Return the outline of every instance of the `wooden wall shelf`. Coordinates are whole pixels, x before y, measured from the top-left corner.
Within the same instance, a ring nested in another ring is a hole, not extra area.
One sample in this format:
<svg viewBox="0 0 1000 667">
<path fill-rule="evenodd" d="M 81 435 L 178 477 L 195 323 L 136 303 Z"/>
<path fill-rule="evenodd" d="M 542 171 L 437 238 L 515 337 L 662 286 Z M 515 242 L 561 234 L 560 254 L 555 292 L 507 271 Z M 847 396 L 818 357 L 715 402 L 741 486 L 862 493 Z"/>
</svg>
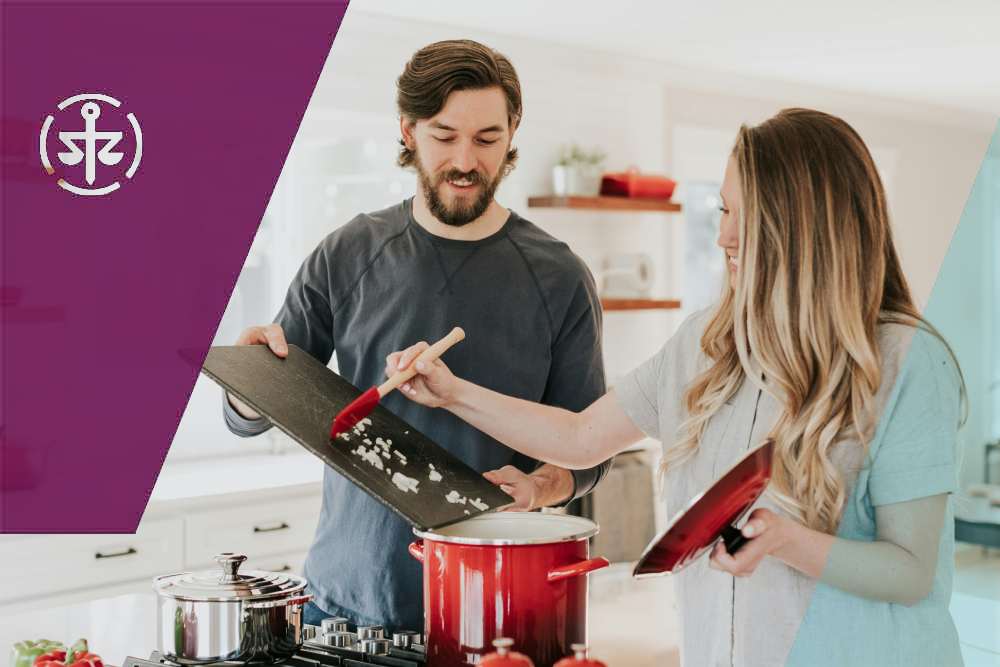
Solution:
<svg viewBox="0 0 1000 667">
<path fill-rule="evenodd" d="M 680 300 L 636 299 L 612 299 L 602 298 L 601 303 L 604 311 L 657 310 L 678 309 L 682 306 Z"/>
<path fill-rule="evenodd" d="M 679 212 L 683 209 L 681 205 L 670 200 L 603 196 L 536 196 L 528 198 L 528 206 L 532 208 L 563 208 L 587 210 Z"/>
</svg>

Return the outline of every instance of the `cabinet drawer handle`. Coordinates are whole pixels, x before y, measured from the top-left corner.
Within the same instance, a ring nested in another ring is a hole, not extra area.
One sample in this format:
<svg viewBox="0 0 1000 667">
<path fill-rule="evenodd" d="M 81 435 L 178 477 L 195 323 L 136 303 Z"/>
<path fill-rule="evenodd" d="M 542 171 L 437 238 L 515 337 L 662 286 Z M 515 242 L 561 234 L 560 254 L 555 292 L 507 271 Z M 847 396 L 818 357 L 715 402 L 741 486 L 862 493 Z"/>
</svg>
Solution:
<svg viewBox="0 0 1000 667">
<path fill-rule="evenodd" d="M 95 559 L 103 559 L 123 557 L 133 555 L 138 553 L 134 547 L 129 547 L 127 550 L 118 552 L 109 553 L 105 553 L 99 552 L 95 553 Z"/>
<path fill-rule="evenodd" d="M 289 524 L 285 522 L 281 522 L 279 525 L 267 527 L 254 526 L 253 531 L 255 533 L 262 533 L 273 532 L 287 529 L 291 528 Z"/>
</svg>

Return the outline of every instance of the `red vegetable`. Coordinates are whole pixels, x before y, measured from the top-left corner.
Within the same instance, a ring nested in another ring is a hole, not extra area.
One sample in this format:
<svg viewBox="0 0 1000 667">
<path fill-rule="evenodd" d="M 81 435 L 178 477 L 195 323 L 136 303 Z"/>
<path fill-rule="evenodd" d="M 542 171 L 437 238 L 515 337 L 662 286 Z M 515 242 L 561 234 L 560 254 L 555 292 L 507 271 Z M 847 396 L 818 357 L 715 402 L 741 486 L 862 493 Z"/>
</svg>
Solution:
<svg viewBox="0 0 1000 667">
<path fill-rule="evenodd" d="M 103 667 L 103 663 L 101 659 L 98 655 L 86 651 L 73 656 L 74 660 L 65 667 Z"/>
<path fill-rule="evenodd" d="M 33 667 L 103 667 L 103 662 L 99 656 L 89 652 L 85 640 L 77 643 L 68 651 L 58 650 L 48 652 L 37 657 L 34 662 Z"/>
<path fill-rule="evenodd" d="M 37 657 L 34 662 L 34 667 L 63 667 L 65 663 L 66 651 L 57 650 L 43 654 Z"/>
</svg>

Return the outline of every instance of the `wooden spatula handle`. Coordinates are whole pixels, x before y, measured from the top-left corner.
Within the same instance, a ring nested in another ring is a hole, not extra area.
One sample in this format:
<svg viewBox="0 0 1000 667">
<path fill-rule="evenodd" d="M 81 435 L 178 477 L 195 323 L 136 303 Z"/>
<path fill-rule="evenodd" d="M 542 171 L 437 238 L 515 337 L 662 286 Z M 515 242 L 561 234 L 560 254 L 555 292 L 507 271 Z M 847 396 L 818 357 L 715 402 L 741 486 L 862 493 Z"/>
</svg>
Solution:
<svg viewBox="0 0 1000 667">
<path fill-rule="evenodd" d="M 388 393 L 411 379 L 417 374 L 416 365 L 417 361 L 429 362 L 438 358 L 452 346 L 465 338 L 465 332 L 459 327 L 454 327 L 450 333 L 425 350 L 405 369 L 398 372 L 377 388 L 379 396 L 383 397 Z"/>
</svg>

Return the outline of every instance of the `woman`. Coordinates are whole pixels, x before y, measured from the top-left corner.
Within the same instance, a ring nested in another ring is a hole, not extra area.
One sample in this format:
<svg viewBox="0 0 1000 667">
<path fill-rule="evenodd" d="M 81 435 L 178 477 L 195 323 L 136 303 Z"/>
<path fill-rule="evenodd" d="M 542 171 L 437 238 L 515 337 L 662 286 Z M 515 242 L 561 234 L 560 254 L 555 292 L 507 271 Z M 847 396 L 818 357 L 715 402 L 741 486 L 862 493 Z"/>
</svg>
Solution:
<svg viewBox="0 0 1000 667">
<path fill-rule="evenodd" d="M 728 255 L 729 281 L 717 306 L 690 316 L 659 352 L 581 414 L 503 396 L 454 377 L 443 363 L 418 364 L 419 375 L 402 389 L 417 403 L 445 408 L 510 447 L 532 457 L 571 469 L 592 466 L 648 435 L 661 440 L 669 512 L 675 512 L 752 447 L 771 437 L 776 445 L 772 484 L 741 530 L 751 540 L 733 556 L 717 545 L 710 559 L 700 559 L 674 579 L 682 623 L 681 654 L 685 665 L 961 665 L 956 632 L 948 611 L 953 565 L 953 533 L 949 494 L 956 490 L 956 432 L 962 418 L 963 384 L 951 350 L 915 308 L 893 244 L 884 192 L 871 156 L 859 136 L 843 120 L 815 111 L 789 108 L 759 126 L 741 128 L 724 176 L 719 244 Z M 389 356 L 387 372 L 406 367 L 426 344 Z"/>
</svg>

